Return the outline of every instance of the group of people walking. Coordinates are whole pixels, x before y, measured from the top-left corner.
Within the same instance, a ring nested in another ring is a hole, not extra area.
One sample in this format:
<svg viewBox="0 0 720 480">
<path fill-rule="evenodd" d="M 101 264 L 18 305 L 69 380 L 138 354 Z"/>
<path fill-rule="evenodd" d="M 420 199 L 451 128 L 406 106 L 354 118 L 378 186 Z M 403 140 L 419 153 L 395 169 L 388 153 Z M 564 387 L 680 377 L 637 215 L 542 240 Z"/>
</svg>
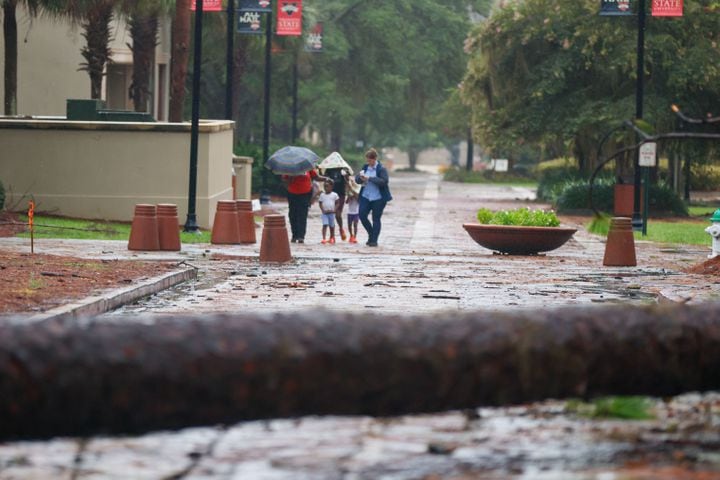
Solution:
<svg viewBox="0 0 720 480">
<path fill-rule="evenodd" d="M 313 182 L 323 182 L 323 191 L 319 194 L 318 202 L 322 217 L 322 243 L 335 244 L 336 240 L 335 232 L 337 226 L 341 240 L 357 243 L 358 221 L 362 224 L 368 236 L 366 246 L 377 247 L 382 225 L 382 215 L 387 204 L 392 198 L 389 187 L 389 177 L 387 169 L 378 161 L 378 152 L 374 149 L 369 149 L 365 155 L 366 162 L 354 178 L 346 168 L 327 168 L 322 176 L 315 170 L 311 170 L 302 175 L 283 178 L 287 184 L 289 211 L 289 219 L 293 243 L 304 243 L 307 225 L 307 217 L 313 196 Z M 343 213 L 347 205 L 347 233 L 344 227 Z"/>
</svg>

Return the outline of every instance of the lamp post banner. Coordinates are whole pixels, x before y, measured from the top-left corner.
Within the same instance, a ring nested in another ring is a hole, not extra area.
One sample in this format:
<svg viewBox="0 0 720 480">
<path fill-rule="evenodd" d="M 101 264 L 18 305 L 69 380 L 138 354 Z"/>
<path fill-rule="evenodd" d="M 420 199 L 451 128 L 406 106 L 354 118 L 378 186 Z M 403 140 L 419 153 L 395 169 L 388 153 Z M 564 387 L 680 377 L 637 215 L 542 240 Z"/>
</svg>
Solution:
<svg viewBox="0 0 720 480">
<path fill-rule="evenodd" d="M 633 14 L 630 7 L 630 0 L 601 0 L 601 9 L 599 14 L 602 16 L 630 16 Z"/>
<path fill-rule="evenodd" d="M 203 0 L 203 8 L 202 6 L 204 12 L 217 11 L 223 11 L 222 4 L 222 0 Z M 196 2 L 193 0 L 191 3 L 191 11 L 196 11 Z"/>
<path fill-rule="evenodd" d="M 674 17 L 679 16 L 679 17 L 683 16 L 683 0 L 652 0 L 652 16 L 667 16 Z"/>
<path fill-rule="evenodd" d="M 276 32 L 277 35 L 292 36 L 300 36 L 302 33 L 302 0 L 278 0 L 278 13 Z"/>
<path fill-rule="evenodd" d="M 252 35 L 260 35 L 264 33 L 264 29 L 262 27 L 261 12 L 239 10 L 237 16 L 237 31 L 239 34 Z"/>
<path fill-rule="evenodd" d="M 305 40 L 305 51 L 313 53 L 321 53 L 323 50 L 323 23 L 317 23 L 310 31 L 307 36 Z"/>
<path fill-rule="evenodd" d="M 240 0 L 240 4 L 239 7 L 241 11 L 250 12 L 260 12 L 267 13 L 271 12 L 272 6 L 270 0 Z"/>
</svg>

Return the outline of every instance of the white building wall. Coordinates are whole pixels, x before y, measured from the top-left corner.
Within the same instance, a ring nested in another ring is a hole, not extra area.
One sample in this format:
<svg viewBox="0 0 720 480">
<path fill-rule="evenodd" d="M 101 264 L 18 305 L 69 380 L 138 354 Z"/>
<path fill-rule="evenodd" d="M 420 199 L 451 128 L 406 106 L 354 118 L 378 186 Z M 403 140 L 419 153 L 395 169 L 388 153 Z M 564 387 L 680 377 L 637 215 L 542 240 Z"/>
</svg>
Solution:
<svg viewBox="0 0 720 480">
<path fill-rule="evenodd" d="M 73 26 L 70 22 L 52 19 L 42 15 L 32 19 L 23 8 L 19 6 L 17 15 L 18 29 L 18 114 L 40 116 L 64 116 L 66 112 L 66 100 L 70 98 L 81 99 L 90 98 L 90 81 L 87 72 L 78 70 L 84 61 L 81 51 L 85 43 L 80 25 Z M 132 64 L 132 54 L 128 46 L 131 40 L 125 21 L 116 17 L 112 26 L 113 39 L 111 47 L 113 61 L 122 64 Z M 161 22 L 160 43 L 156 51 L 156 75 L 159 70 L 158 64 L 166 64 L 165 72 L 169 72 L 170 50 L 169 19 L 165 19 Z M 153 79 L 153 92 L 159 92 L 159 82 L 163 81 L 165 97 L 163 100 L 153 97 L 153 113 L 158 111 L 158 102 L 163 101 L 164 115 L 160 120 L 167 119 L 167 98 L 169 73 L 162 79 Z M 0 35 L 0 65 L 3 65 L 4 42 Z M 4 80 L 0 74 L 0 97 L 4 91 Z M 103 98 L 106 98 L 106 85 L 103 85 Z"/>
</svg>

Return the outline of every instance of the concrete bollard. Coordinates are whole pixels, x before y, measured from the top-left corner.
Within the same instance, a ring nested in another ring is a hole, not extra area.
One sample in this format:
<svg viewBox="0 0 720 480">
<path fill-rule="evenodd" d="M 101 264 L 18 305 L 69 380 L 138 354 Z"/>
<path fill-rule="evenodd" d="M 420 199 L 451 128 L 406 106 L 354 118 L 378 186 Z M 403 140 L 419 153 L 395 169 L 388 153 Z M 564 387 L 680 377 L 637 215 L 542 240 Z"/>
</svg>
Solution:
<svg viewBox="0 0 720 480">
<path fill-rule="evenodd" d="M 603 263 L 604 266 L 637 266 L 635 247 L 631 219 L 624 217 L 613 217 L 611 221 L 607 239 Z"/>
<path fill-rule="evenodd" d="M 159 249 L 165 251 L 181 251 L 181 246 L 177 205 L 173 204 L 157 204 L 157 215 L 159 239 Z"/>
<path fill-rule="evenodd" d="M 128 250 L 149 251 L 160 250 L 159 239 L 156 206 L 149 204 L 136 204 L 131 229 L 128 245 Z"/>
<path fill-rule="evenodd" d="M 291 261 L 292 258 L 285 219 L 284 215 L 268 215 L 264 217 L 264 226 L 262 234 L 260 254 L 260 262 L 268 262 L 283 263 Z"/>
<path fill-rule="evenodd" d="M 238 244 L 240 236 L 238 228 L 237 209 L 235 200 L 222 200 L 217 202 L 217 207 L 214 219 L 211 237 L 211 244 Z"/>
<path fill-rule="evenodd" d="M 239 232 L 239 239 L 240 243 L 249 244 L 253 244 L 257 242 L 254 216 L 252 209 L 252 200 L 236 200 Z"/>
</svg>

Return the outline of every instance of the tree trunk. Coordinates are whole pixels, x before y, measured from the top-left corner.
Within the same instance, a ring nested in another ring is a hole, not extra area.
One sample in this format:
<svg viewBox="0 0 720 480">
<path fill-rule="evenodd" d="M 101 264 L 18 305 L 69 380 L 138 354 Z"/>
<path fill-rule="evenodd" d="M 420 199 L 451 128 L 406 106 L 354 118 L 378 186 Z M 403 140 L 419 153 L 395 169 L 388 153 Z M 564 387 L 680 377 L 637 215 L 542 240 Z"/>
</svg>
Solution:
<svg viewBox="0 0 720 480">
<path fill-rule="evenodd" d="M 474 165 L 473 167 L 474 157 L 474 141 L 472 133 L 472 128 L 468 128 L 467 144 L 466 165 L 466 171 L 470 172 L 473 171 Z"/>
<path fill-rule="evenodd" d="M 172 23 L 171 77 L 170 84 L 169 122 L 182 122 L 183 118 L 185 91 L 185 85 L 188 67 L 190 40 L 190 12 L 191 0 L 176 0 L 175 13 Z"/>
<path fill-rule="evenodd" d="M 84 31 L 83 33 L 86 43 L 81 52 L 86 61 L 81 68 L 89 73 L 91 85 L 91 99 L 101 99 L 102 91 L 102 80 L 105 73 L 106 64 L 110 62 L 111 57 L 110 44 L 112 34 L 111 29 L 111 22 L 113 18 L 113 2 L 103 2 L 86 11 L 82 26 Z"/>
<path fill-rule="evenodd" d="M 342 122 L 336 117 L 331 127 L 330 136 L 330 150 L 337 152 L 341 152 L 342 146 L 343 129 Z"/>
<path fill-rule="evenodd" d="M 432 317 L 365 316 L 316 312 L 292 315 L 129 318 L 114 321 L 69 319 L 34 322 L 7 320 L 0 325 L 0 439 L 119 433 L 235 422 L 242 420 L 320 414 L 391 415 L 520 403 L 550 398 L 585 397 L 616 394 L 665 396 L 720 388 L 720 306 L 711 304 L 697 306 L 578 308 L 542 311 L 455 313 Z"/>
<path fill-rule="evenodd" d="M 129 91 L 129 95 L 133 102 L 134 110 L 138 112 L 149 112 L 150 88 L 154 63 L 155 49 L 158 43 L 158 16 L 153 14 L 145 16 L 133 16 L 129 21 L 130 34 L 132 38 L 133 68 L 132 81 Z"/>
<path fill-rule="evenodd" d="M 416 170 L 419 154 L 419 149 L 412 146 L 408 148 L 408 158 L 409 166 L 410 170 Z"/>
<path fill-rule="evenodd" d="M 4 70 L 4 115 L 17 115 L 17 57 L 18 53 L 16 12 L 17 0 L 4 0 L 2 5 L 3 17 L 4 59 L 5 63 Z"/>
</svg>

